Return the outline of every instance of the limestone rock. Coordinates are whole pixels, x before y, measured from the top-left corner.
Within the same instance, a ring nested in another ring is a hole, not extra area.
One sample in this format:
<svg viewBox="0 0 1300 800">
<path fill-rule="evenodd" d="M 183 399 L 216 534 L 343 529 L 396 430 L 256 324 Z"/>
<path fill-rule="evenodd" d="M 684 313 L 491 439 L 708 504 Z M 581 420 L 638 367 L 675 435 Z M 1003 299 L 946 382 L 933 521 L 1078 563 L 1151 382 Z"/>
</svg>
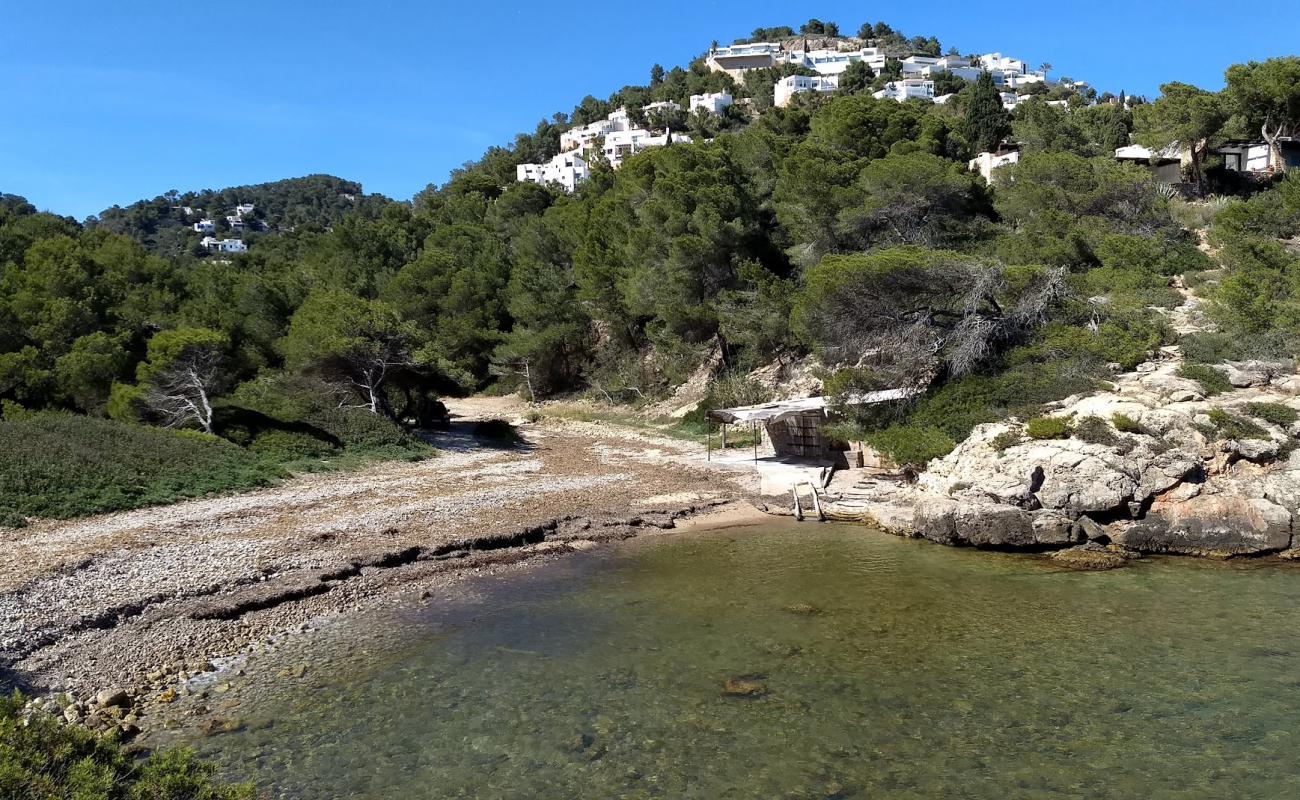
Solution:
<svg viewBox="0 0 1300 800">
<path fill-rule="evenodd" d="M 1034 540 L 1037 545 L 1061 545 L 1071 543 L 1077 540 L 1073 524 L 1069 517 L 1055 510 L 1044 509 L 1030 513 Z"/>
<path fill-rule="evenodd" d="M 1266 553 L 1287 549 L 1291 541 L 1291 513 L 1285 508 L 1266 499 L 1219 494 L 1202 494 L 1187 500 L 1171 502 L 1162 498 L 1156 501 L 1145 519 L 1116 535 L 1116 541 L 1129 549 L 1147 552 L 1164 552 L 1225 557 L 1236 555 Z"/>
<path fill-rule="evenodd" d="M 1055 552 L 1049 556 L 1054 563 L 1072 569 L 1084 571 L 1096 571 L 1113 569 L 1122 567 L 1131 559 L 1131 555 L 1117 549 L 1092 542 Z"/>
</svg>

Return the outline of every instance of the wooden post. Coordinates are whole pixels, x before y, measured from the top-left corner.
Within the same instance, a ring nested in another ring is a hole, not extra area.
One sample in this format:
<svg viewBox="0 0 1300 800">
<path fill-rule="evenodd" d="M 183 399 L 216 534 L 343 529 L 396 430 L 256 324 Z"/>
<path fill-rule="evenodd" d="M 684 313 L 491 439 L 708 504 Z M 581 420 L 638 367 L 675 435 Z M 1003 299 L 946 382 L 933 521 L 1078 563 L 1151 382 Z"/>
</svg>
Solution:
<svg viewBox="0 0 1300 800">
<path fill-rule="evenodd" d="M 819 519 L 819 521 L 825 521 L 826 517 L 821 505 L 818 495 L 816 484 L 809 483 L 812 494 L 813 504 Z"/>
<path fill-rule="evenodd" d="M 711 461 L 711 428 L 709 420 L 706 415 L 706 461 Z"/>
<path fill-rule="evenodd" d="M 721 425 L 721 448 L 724 456 L 727 445 L 727 423 L 723 422 Z"/>
<path fill-rule="evenodd" d="M 803 521 L 804 517 L 798 493 L 797 484 L 792 487 L 792 493 L 794 505 L 794 512 L 797 521 Z"/>
<path fill-rule="evenodd" d="M 757 422 L 751 422 L 751 432 L 754 438 L 753 445 L 753 458 L 756 466 L 758 458 L 757 452 L 758 448 L 759 430 Z"/>
</svg>

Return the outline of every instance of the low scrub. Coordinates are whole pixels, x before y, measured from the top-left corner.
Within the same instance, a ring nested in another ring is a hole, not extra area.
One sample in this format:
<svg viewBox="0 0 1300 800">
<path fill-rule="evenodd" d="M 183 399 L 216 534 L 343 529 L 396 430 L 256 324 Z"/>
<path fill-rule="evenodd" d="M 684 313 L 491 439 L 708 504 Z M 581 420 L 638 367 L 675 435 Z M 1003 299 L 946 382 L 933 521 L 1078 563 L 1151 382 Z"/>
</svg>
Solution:
<svg viewBox="0 0 1300 800">
<path fill-rule="evenodd" d="M 476 423 L 473 433 L 475 437 L 499 443 L 510 444 L 518 444 L 524 441 L 513 425 L 504 420 L 498 419 L 488 419 Z"/>
<path fill-rule="evenodd" d="M 867 435 L 867 442 L 876 450 L 884 454 L 896 464 L 919 469 L 932 460 L 946 455 L 954 449 L 956 443 L 940 428 L 896 424 Z"/>
<path fill-rule="evenodd" d="M 1231 391 L 1233 388 L 1224 372 L 1216 368 L 1201 364 L 1183 364 L 1178 371 L 1177 376 L 1197 382 L 1200 386 L 1204 395 L 1208 397 Z"/>
<path fill-rule="evenodd" d="M 1063 417 L 1038 417 L 1030 420 L 1026 423 L 1025 432 L 1030 438 L 1039 440 L 1056 439 L 1064 439 L 1070 436 L 1072 428 L 1070 419 Z"/>
<path fill-rule="evenodd" d="M 1122 413 L 1114 413 L 1111 418 L 1111 423 L 1117 431 L 1135 434 L 1141 434 L 1146 433 L 1145 428 L 1138 421 L 1127 415 Z"/>
<path fill-rule="evenodd" d="M 1211 424 L 1219 436 L 1228 439 L 1268 439 L 1267 431 L 1257 424 L 1250 420 L 1227 411 L 1221 408 L 1213 408 L 1208 413 Z"/>
<path fill-rule="evenodd" d="M 14 522 L 20 517 L 64 518 L 173 502 L 181 499 L 268 485 L 286 475 L 283 469 L 271 460 L 213 436 L 152 428 L 63 413 L 43 412 L 0 423 L 0 521 Z"/>
<path fill-rule="evenodd" d="M 1250 403 L 1245 407 L 1252 416 L 1283 428 L 1287 428 L 1300 420 L 1300 413 L 1285 404 L 1265 402 Z"/>
<path fill-rule="evenodd" d="M 228 785 L 214 779 L 214 766 L 198 760 L 189 751 L 175 750 L 154 754 L 142 761 L 128 754 L 112 740 L 71 725 L 66 725 L 46 714 L 38 713 L 25 720 L 22 716 L 22 696 L 0 697 L 0 797 L 48 800 L 250 800 L 256 795 L 252 785 Z"/>
<path fill-rule="evenodd" d="M 1074 424 L 1072 433 L 1074 437 L 1082 441 L 1095 444 L 1114 445 L 1119 439 L 1105 419 L 1098 416 L 1090 415 L 1079 418 Z"/>
</svg>

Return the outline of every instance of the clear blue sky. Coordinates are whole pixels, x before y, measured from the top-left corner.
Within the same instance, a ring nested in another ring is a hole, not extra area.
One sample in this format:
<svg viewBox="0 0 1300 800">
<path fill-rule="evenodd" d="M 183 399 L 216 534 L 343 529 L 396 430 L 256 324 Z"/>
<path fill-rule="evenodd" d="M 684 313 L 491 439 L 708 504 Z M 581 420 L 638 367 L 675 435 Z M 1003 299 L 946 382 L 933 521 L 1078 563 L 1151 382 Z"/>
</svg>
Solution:
<svg viewBox="0 0 1300 800">
<path fill-rule="evenodd" d="M 1300 52 L 1300 1 L 1270 0 L 1239 4 L 1199 0 L 1013 4 L 996 13 L 988 3 L 929 1 L 883 3 L 674 0 L 592 3 L 422 0 L 302 0 L 205 5 L 124 0 L 0 0 L 0 191 L 24 195 L 40 208 L 80 217 L 167 191 L 223 187 L 324 172 L 362 182 L 366 189 L 405 199 L 428 184 L 445 182 L 449 170 L 591 94 L 602 97 L 628 83 L 644 83 L 650 64 L 683 65 L 715 39 L 726 43 L 758 26 L 797 24 L 811 16 L 837 22 L 850 33 L 863 21 L 881 19 L 910 35 L 933 35 L 965 52 L 999 50 L 1108 90 L 1153 95 L 1161 82 L 1177 79 L 1216 89 L 1228 64 Z"/>
</svg>

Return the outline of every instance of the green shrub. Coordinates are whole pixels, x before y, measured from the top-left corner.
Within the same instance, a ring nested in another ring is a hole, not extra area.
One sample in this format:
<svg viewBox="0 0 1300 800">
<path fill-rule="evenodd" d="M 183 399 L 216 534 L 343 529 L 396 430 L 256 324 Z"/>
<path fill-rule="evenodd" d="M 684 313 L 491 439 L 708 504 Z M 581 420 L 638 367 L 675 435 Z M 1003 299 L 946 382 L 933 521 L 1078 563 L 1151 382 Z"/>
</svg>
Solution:
<svg viewBox="0 0 1300 800">
<path fill-rule="evenodd" d="M 1224 372 L 1209 366 L 1201 364 L 1183 364 L 1178 371 L 1178 376 L 1195 381 L 1202 387 L 1202 394 L 1208 397 L 1232 390 L 1232 386 Z"/>
<path fill-rule="evenodd" d="M 137 760 L 109 738 L 100 737 L 80 727 L 64 724 L 47 714 L 38 712 L 25 721 L 20 713 L 25 700 L 18 694 L 0 698 L 0 796 L 7 798 L 90 800 L 251 800 L 256 796 L 253 785 L 226 785 L 214 779 L 215 766 L 196 759 L 190 751 L 174 750 L 154 754 L 143 760 Z"/>
<path fill-rule="evenodd" d="M 956 443 L 940 428 L 899 424 L 895 424 L 867 435 L 867 442 L 874 448 L 899 465 L 920 468 L 932 460 L 946 455 L 954 449 Z"/>
<path fill-rule="evenodd" d="M 1009 430 L 1001 433 L 994 437 L 990 442 L 990 446 L 996 451 L 1001 452 L 1020 443 L 1023 438 L 1020 433 L 1014 430 Z"/>
<path fill-rule="evenodd" d="M 1289 357 L 1295 349 L 1280 332 L 1263 334 L 1248 337 L 1216 332 L 1199 332 L 1182 336 L 1178 342 L 1186 361 L 1193 364 L 1215 364 L 1252 359 L 1275 359 Z"/>
<path fill-rule="evenodd" d="M 498 419 L 490 419 L 477 422 L 472 433 L 476 437 L 502 443 L 518 444 L 524 441 L 514 427 L 504 420 Z"/>
<path fill-rule="evenodd" d="M 1268 439 L 1267 431 L 1255 423 L 1243 417 L 1231 413 L 1221 408 L 1214 408 L 1209 411 L 1208 415 L 1212 425 L 1219 435 L 1228 439 Z"/>
<path fill-rule="evenodd" d="M 1283 428 L 1286 428 L 1300 420 L 1300 413 L 1285 404 L 1265 402 L 1255 402 L 1247 404 L 1247 410 L 1253 416 Z"/>
<path fill-rule="evenodd" d="M 309 459 L 319 459 L 332 453 L 335 449 L 327 442 L 305 433 L 283 430 L 272 430 L 258 434 L 249 447 L 253 452 L 279 462 L 288 462 Z"/>
<path fill-rule="evenodd" d="M 63 518 L 172 502 L 185 498 L 268 485 L 283 477 L 283 470 L 268 460 L 232 444 L 204 434 L 176 432 L 57 412 L 40 412 L 22 420 L 0 420 L 0 505 L 9 519 L 15 516 Z"/>
<path fill-rule="evenodd" d="M 1028 420 L 1024 429 L 1030 438 L 1039 440 L 1068 438 L 1071 432 L 1071 420 L 1065 417 L 1039 417 Z"/>
<path fill-rule="evenodd" d="M 1118 438 L 1105 419 L 1094 415 L 1080 417 L 1073 425 L 1073 436 L 1083 441 L 1096 444 L 1113 445 L 1117 442 Z"/>
<path fill-rule="evenodd" d="M 1115 429 L 1122 432 L 1136 434 L 1142 434 L 1146 432 L 1142 425 L 1138 421 L 1127 415 L 1122 413 L 1114 413 L 1111 418 L 1111 422 Z"/>
</svg>

